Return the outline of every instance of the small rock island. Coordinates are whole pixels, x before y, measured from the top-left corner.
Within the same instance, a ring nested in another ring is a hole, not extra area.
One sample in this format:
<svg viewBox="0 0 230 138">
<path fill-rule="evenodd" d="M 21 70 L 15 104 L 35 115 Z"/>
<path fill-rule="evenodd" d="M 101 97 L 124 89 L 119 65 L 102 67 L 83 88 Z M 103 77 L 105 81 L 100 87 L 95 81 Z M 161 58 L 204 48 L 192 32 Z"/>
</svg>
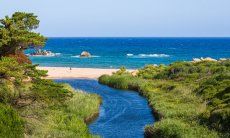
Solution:
<svg viewBox="0 0 230 138">
<path fill-rule="evenodd" d="M 83 51 L 80 55 L 80 57 L 91 57 L 91 54 L 89 52 L 85 51 Z"/>
</svg>

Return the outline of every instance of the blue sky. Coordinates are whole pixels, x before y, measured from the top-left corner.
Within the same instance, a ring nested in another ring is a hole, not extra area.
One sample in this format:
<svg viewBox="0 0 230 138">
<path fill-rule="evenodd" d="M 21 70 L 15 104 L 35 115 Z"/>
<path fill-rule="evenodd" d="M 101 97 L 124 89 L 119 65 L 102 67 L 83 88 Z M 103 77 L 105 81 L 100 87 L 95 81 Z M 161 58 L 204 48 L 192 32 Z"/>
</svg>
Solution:
<svg viewBox="0 0 230 138">
<path fill-rule="evenodd" d="M 59 37 L 136 37 L 230 37 L 230 0 L 0 0 L 0 18 L 4 17 L 5 15 L 9 15 L 16 11 L 32 12 L 39 16 L 40 24 L 38 31 L 46 36 Z"/>
</svg>

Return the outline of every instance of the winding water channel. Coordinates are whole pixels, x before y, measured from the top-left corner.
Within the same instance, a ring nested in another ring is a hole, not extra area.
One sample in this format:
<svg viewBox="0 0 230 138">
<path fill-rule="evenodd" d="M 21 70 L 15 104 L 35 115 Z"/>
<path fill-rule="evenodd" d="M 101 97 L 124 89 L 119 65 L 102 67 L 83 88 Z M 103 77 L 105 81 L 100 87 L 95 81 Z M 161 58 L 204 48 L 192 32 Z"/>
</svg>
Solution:
<svg viewBox="0 0 230 138">
<path fill-rule="evenodd" d="M 103 102 L 100 108 L 100 113 L 98 118 L 92 123 L 89 126 L 91 133 L 99 135 L 105 138 L 121 138 L 119 137 L 126 138 L 139 138 L 144 137 L 144 129 L 145 125 L 154 123 L 154 118 L 148 105 L 147 101 L 136 92 L 123 90 L 119 90 L 115 89 L 99 84 L 96 80 L 78 79 L 70 79 L 68 80 L 56 80 L 60 82 L 70 83 L 69 84 L 76 89 L 80 89 L 86 91 L 90 93 L 96 93 L 102 97 Z"/>
</svg>

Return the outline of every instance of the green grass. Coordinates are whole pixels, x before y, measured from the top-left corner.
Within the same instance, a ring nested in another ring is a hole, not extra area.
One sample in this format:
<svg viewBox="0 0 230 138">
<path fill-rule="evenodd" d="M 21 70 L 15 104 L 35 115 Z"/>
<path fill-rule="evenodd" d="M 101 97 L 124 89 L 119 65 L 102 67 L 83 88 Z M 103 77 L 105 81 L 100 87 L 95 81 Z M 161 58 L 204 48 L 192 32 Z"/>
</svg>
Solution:
<svg viewBox="0 0 230 138">
<path fill-rule="evenodd" d="M 99 97 L 95 95 L 87 94 L 83 92 L 79 91 L 77 91 L 73 96 L 73 97 L 64 102 L 63 106 L 48 107 L 41 109 L 40 109 L 38 105 L 33 105 L 39 109 L 36 109 L 36 114 L 34 114 L 34 113 L 34 109 L 27 108 L 23 109 L 22 114 L 23 112 L 23 116 L 27 116 L 25 119 L 28 123 L 29 125 L 27 128 L 27 135 L 30 137 L 41 137 L 45 136 L 56 137 L 94 137 L 89 132 L 88 128 L 86 124 L 85 119 L 96 113 L 98 113 L 99 105 Z M 27 117 L 33 115 L 33 114 L 36 116 L 41 116 L 39 117 L 29 118 Z"/>
<path fill-rule="evenodd" d="M 21 115 L 26 122 L 26 126 L 25 130 L 27 136 L 32 137 L 45 137 L 43 136 L 52 137 L 94 137 L 89 132 L 88 128 L 86 124 L 86 119 L 91 116 L 98 113 L 100 104 L 100 98 L 96 95 L 92 94 L 88 94 L 84 92 L 71 90 L 71 96 L 64 100 L 59 98 L 55 100 L 60 100 L 60 103 L 57 104 L 57 101 L 51 102 L 51 99 L 47 100 L 42 100 L 40 96 L 38 101 L 34 102 L 28 106 L 22 107 L 18 110 Z M 70 90 L 70 87 L 65 84 L 62 92 Z M 48 97 L 45 95 L 45 99 Z M 53 97 L 53 94 L 50 95 Z"/>
<path fill-rule="evenodd" d="M 0 102 L 0 137 L 23 137 L 24 129 L 24 122 L 23 120 L 16 111 L 11 106 L 2 104 Z"/>
<path fill-rule="evenodd" d="M 220 137 L 217 134 L 217 133 L 211 131 L 207 128 L 196 124 L 196 122 L 192 122 L 188 123 L 180 120 L 178 119 L 172 119 L 166 118 L 168 119 L 164 119 L 155 123 L 154 126 L 147 126 L 145 129 L 145 131 L 149 133 L 147 134 L 151 137 L 158 137 L 177 138 L 216 138 Z"/>
<path fill-rule="evenodd" d="M 157 67 L 153 66 L 147 66 L 139 70 L 138 76 L 133 76 L 126 72 L 120 73 L 121 71 L 110 76 L 104 75 L 99 78 L 99 82 L 115 88 L 136 90 L 148 100 L 150 107 L 154 110 L 155 116 L 159 121 L 152 125 L 146 127 L 145 131 L 145 135 L 149 137 L 179 137 L 183 138 L 190 137 L 228 137 L 230 128 L 229 129 L 230 111 L 229 103 L 230 95 L 230 60 L 225 61 L 192 63 L 193 62 L 177 62 L 167 66 L 162 65 Z"/>
</svg>

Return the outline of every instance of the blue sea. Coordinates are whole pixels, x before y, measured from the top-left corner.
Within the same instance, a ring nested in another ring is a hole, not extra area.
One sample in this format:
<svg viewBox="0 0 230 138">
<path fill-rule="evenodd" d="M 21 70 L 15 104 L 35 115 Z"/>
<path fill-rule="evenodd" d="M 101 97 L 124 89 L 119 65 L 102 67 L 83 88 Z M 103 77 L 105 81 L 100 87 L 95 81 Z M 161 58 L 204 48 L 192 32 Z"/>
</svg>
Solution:
<svg viewBox="0 0 230 138">
<path fill-rule="evenodd" d="M 138 68 L 142 67 L 148 64 L 169 64 L 176 61 L 190 61 L 194 58 L 209 57 L 217 59 L 222 58 L 230 58 L 230 38 L 48 38 L 47 42 L 44 48 L 45 50 L 49 50 L 55 53 L 55 56 L 49 56 L 51 57 L 43 56 L 31 56 L 30 59 L 36 64 L 43 66 L 73 67 L 96 68 L 118 68 L 124 66 L 131 69 Z M 80 58 L 79 54 L 83 51 L 87 51 L 92 54 L 92 58 Z M 29 49 L 26 53 L 31 52 Z"/>
</svg>

